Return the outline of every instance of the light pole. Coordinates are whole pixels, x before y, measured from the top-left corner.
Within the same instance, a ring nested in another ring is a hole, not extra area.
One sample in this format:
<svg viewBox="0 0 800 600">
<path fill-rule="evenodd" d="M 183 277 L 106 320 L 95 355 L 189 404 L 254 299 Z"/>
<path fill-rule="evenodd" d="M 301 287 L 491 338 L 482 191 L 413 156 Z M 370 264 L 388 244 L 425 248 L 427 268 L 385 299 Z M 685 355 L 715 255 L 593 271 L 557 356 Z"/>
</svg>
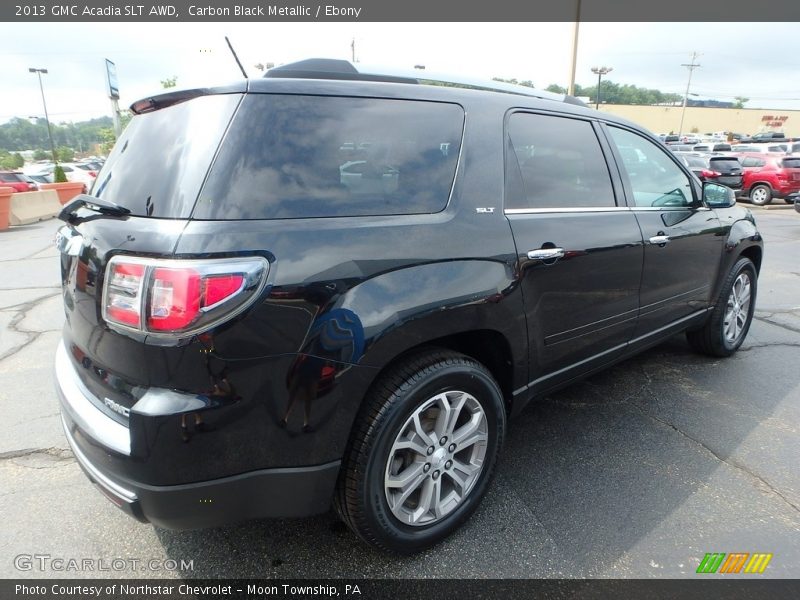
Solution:
<svg viewBox="0 0 800 600">
<path fill-rule="evenodd" d="M 607 67 L 604 66 L 600 67 L 595 67 L 591 68 L 592 72 L 598 75 L 598 81 L 596 95 L 596 109 L 599 109 L 601 80 L 602 76 L 607 74 L 612 71 L 613 71 L 613 67 Z"/>
<path fill-rule="evenodd" d="M 37 74 L 39 81 L 44 110 L 48 133 L 54 165 L 57 165 L 58 161 L 50 124 L 49 118 L 47 110 L 41 75 L 49 73 L 47 69 L 29 68 L 29 72 Z"/>
</svg>

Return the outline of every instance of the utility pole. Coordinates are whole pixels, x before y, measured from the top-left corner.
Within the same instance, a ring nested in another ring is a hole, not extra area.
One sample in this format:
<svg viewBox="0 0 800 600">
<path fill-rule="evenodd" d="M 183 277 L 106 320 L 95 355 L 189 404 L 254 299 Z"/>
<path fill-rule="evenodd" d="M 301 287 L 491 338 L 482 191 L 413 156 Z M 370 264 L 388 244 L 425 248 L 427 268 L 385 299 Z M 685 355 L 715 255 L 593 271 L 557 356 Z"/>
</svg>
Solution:
<svg viewBox="0 0 800 600">
<path fill-rule="evenodd" d="M 684 97 L 678 136 L 680 137 L 682 134 L 686 109 L 692 76 L 693 70 L 701 66 L 699 63 L 695 63 L 695 60 L 701 55 L 696 52 L 693 52 L 691 62 L 688 64 L 682 64 L 681 66 L 687 67 L 689 71 L 689 75 L 686 90 Z"/>
<path fill-rule="evenodd" d="M 575 80 L 577 56 L 580 15 L 581 4 L 581 0 L 577 0 L 576 13 L 576 18 L 573 31 L 573 42 L 571 62 L 571 69 L 567 94 L 573 96 L 575 92 Z"/>
<path fill-rule="evenodd" d="M 47 69 L 39 68 L 29 68 L 29 72 L 37 74 L 42 98 L 46 124 L 47 124 L 48 134 L 54 164 L 58 164 L 58 160 L 54 143 L 48 112 L 47 110 L 41 75 L 49 73 Z"/>
</svg>

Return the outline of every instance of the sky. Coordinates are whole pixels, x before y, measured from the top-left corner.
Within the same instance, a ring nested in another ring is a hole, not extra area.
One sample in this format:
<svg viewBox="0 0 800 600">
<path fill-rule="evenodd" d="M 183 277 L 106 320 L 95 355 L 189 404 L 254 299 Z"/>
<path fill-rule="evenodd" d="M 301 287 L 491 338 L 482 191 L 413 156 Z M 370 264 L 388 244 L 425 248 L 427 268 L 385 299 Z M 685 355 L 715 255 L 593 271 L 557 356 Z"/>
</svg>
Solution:
<svg viewBox="0 0 800 600">
<path fill-rule="evenodd" d="M 223 38 L 228 35 L 250 77 L 261 75 L 253 65 L 268 62 L 279 64 L 310 57 L 351 58 L 351 41 L 355 39 L 356 59 L 365 64 L 409 68 L 421 63 L 429 71 L 483 78 L 499 77 L 532 80 L 536 87 L 568 83 L 573 23 L 41 23 L 18 23 L 6 26 L 0 41 L 3 76 L 0 82 L 0 120 L 43 116 L 41 97 L 36 76 L 28 72 L 28 67 L 47 68 L 49 73 L 43 76 L 49 114 L 54 123 L 76 121 L 112 114 L 105 84 L 105 58 L 116 63 L 122 107 L 161 90 L 161 80 L 177 75 L 178 88 L 204 86 L 242 79 Z M 690 92 L 700 98 L 731 100 L 736 96 L 749 97 L 748 108 L 800 109 L 800 56 L 797 47 L 797 23 L 581 23 L 580 28 L 576 82 L 587 86 L 597 83 L 592 66 L 612 66 L 611 81 L 684 94 L 689 71 L 680 64 L 690 62 L 693 50 L 699 53 L 700 68 L 694 70 Z M 757 32 L 770 31 L 767 38 Z"/>
</svg>

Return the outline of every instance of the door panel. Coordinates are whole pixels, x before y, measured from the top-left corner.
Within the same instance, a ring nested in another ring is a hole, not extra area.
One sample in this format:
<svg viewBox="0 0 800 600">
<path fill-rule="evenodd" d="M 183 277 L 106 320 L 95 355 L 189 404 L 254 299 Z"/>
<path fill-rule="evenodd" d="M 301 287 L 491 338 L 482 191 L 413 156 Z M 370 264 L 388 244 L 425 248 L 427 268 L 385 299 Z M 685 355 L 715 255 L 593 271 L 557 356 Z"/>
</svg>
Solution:
<svg viewBox="0 0 800 600">
<path fill-rule="evenodd" d="M 509 218 L 518 250 L 522 290 L 526 309 L 533 375 L 534 380 L 626 342 L 632 337 L 638 309 L 638 297 L 642 259 L 642 244 L 636 219 L 629 210 L 603 212 L 585 212 L 510 214 Z M 563 258 L 542 261 L 528 259 L 527 251 L 550 247 L 563 248 Z"/>
<path fill-rule="evenodd" d="M 699 184 L 667 149 L 635 132 L 609 125 L 605 127 L 621 173 L 627 201 L 632 208 L 640 227 L 645 248 L 640 297 L 641 308 L 635 336 L 643 335 L 708 306 L 711 301 L 710 294 L 721 260 L 724 234 L 715 213 L 701 204 Z"/>
<path fill-rule="evenodd" d="M 640 296 L 641 310 L 635 336 L 643 335 L 676 320 L 709 306 L 712 287 L 719 267 L 724 239 L 720 224 L 714 212 L 705 207 L 683 209 L 639 210 L 635 211 L 645 241 L 644 264 Z M 657 236 L 667 236 L 667 244 L 650 243 L 650 239 Z"/>
<path fill-rule="evenodd" d="M 511 115 L 507 122 L 508 140 L 505 206 L 517 249 L 521 286 L 525 305 L 531 361 L 532 387 L 542 389 L 578 374 L 571 367 L 583 368 L 579 363 L 610 350 L 619 351 L 632 336 L 638 312 L 643 248 L 640 230 L 634 214 L 615 200 L 621 193 L 621 183 L 608 169 L 608 149 L 590 121 L 551 115 L 518 112 Z"/>
</svg>

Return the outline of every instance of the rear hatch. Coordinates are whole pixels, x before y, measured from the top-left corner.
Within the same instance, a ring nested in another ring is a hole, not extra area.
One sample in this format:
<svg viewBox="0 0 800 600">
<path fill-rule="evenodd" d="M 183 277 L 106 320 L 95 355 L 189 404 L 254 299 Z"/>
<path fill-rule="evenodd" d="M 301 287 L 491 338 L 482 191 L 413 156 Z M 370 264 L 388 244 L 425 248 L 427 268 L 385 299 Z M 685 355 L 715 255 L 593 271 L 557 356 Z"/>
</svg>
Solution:
<svg viewBox="0 0 800 600">
<path fill-rule="evenodd" d="M 782 172 L 785 174 L 785 178 L 791 187 L 800 188 L 800 157 L 787 157 L 782 159 L 780 164 L 781 168 L 778 175 Z"/>
<path fill-rule="evenodd" d="M 741 189 L 742 185 L 742 168 L 741 164 L 737 158 L 728 156 L 712 156 L 709 160 L 709 169 L 713 172 L 720 174 L 712 180 L 735 189 Z"/>
<path fill-rule="evenodd" d="M 161 97 L 162 106 L 152 112 L 135 116 L 118 141 L 96 180 L 91 196 L 80 197 L 90 206 L 73 205 L 66 224 L 60 232 L 62 290 L 66 315 L 64 346 L 83 384 L 90 391 L 97 408 L 116 421 L 127 425 L 127 410 L 142 396 L 149 386 L 166 379 L 172 361 L 181 360 L 175 349 L 146 347 L 130 335 L 123 335 L 108 326 L 104 309 L 105 278 L 109 262 L 115 255 L 168 258 L 172 256 L 217 149 L 242 97 L 241 93 L 207 94 L 203 91 Z M 90 204 L 92 197 L 99 203 L 119 207 L 115 215 Z M 153 352 L 159 353 L 160 360 L 153 360 Z"/>
</svg>

